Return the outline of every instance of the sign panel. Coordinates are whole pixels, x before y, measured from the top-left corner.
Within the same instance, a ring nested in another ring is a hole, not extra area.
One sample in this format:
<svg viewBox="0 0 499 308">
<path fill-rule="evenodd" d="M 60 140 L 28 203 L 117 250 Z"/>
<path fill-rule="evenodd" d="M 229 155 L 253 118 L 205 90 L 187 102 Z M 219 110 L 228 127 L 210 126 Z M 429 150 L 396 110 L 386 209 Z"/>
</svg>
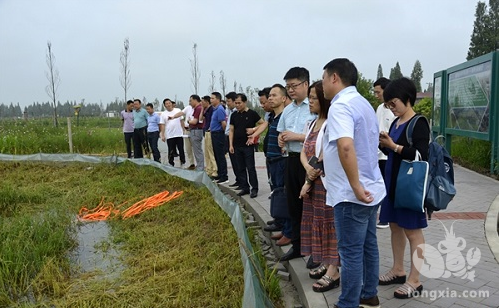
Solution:
<svg viewBox="0 0 499 308">
<path fill-rule="evenodd" d="M 449 106 L 448 115 L 447 128 L 457 129 L 478 132 L 488 133 L 489 129 L 489 117 L 491 90 L 491 76 L 492 60 L 448 74 L 448 102 Z"/>
<path fill-rule="evenodd" d="M 434 79 L 434 91 L 433 89 L 434 96 L 433 100 L 434 104 L 433 115 L 433 126 L 439 127 L 441 122 L 441 99 L 442 77 L 438 77 Z"/>
</svg>

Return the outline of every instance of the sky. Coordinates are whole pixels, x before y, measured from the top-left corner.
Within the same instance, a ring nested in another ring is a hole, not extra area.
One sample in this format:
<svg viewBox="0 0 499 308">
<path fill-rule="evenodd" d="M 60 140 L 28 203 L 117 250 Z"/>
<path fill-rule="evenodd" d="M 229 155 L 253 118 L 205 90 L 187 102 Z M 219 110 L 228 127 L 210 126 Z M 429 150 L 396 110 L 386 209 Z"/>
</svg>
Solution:
<svg viewBox="0 0 499 308">
<path fill-rule="evenodd" d="M 227 90 L 233 90 L 234 80 L 243 87 L 261 88 L 282 82 L 287 69 L 300 65 L 310 71 L 311 80 L 321 79 L 323 65 L 335 58 L 349 58 L 365 78 L 376 80 L 379 63 L 386 78 L 398 60 L 404 76 L 410 76 L 416 59 L 421 62 L 423 70 L 423 89 L 433 80 L 433 74 L 466 61 L 477 1 L 473 0 L 302 0 L 112 0 L 0 0 L 0 103 L 26 105 L 50 100 L 44 88 L 49 84 L 46 77 L 47 41 L 51 42 L 60 78 L 57 99 L 62 103 L 69 101 L 106 104 L 118 99 L 123 101 L 124 91 L 120 83 L 120 55 L 125 37 L 129 39 L 131 84 L 127 98 L 144 98 L 151 103 L 156 97 L 161 101 L 166 97 L 187 102 L 193 91 L 191 70 L 192 48 L 196 42 L 200 73 L 199 95 L 209 94 L 210 76 L 213 70 L 216 76 L 215 88 L 220 91 L 219 74 L 223 69 L 227 82 Z"/>
</svg>

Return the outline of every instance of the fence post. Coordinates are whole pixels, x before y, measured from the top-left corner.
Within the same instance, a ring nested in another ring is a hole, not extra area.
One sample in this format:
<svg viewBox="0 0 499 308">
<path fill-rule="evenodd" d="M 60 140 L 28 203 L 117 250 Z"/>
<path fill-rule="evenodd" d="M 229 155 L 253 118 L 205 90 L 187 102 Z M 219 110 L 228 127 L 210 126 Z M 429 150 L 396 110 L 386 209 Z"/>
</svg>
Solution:
<svg viewBox="0 0 499 308">
<path fill-rule="evenodd" d="M 73 146 L 72 137 L 71 122 L 71 118 L 69 117 L 67 117 L 68 136 L 69 142 L 69 148 L 71 155 L 73 152 Z"/>
</svg>

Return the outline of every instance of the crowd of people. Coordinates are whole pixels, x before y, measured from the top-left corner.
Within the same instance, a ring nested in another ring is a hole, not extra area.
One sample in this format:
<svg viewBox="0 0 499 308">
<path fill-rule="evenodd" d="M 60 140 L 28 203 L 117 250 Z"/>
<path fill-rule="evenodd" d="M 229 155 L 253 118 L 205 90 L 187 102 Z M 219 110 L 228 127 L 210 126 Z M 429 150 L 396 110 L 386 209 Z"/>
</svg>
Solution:
<svg viewBox="0 0 499 308">
<path fill-rule="evenodd" d="M 151 151 L 154 160 L 160 161 L 157 143 L 159 139 L 168 144 L 168 163 L 174 167 L 174 156 L 179 156 L 182 167 L 186 168 L 186 152 L 189 159 L 189 169 L 204 171 L 218 184 L 229 184 L 226 154 L 230 160 L 236 181 L 228 186 L 238 191 L 239 196 L 257 197 L 259 185 L 255 165 L 255 146 L 261 133 L 266 132 L 263 145 L 269 182 L 272 192 L 270 198 L 272 220 L 264 229 L 272 233 L 271 237 L 279 246 L 292 245 L 279 261 L 309 256 L 307 263 L 310 278 L 318 280 L 313 284 L 313 291 L 324 292 L 341 286 L 341 293 L 334 307 L 379 307 L 377 285 L 401 284 L 394 292 L 394 297 L 403 299 L 413 297 L 423 289 L 420 279 L 417 262 L 423 259 L 422 252 L 417 247 L 425 242 L 422 229 L 427 226 L 425 214 L 394 207 L 394 197 L 398 170 L 402 159 L 414 159 L 417 150 L 425 161 L 429 139 L 429 127 L 423 119 L 417 121 L 410 144 L 406 137 L 407 124 L 415 115 L 413 108 L 416 96 L 416 86 L 407 77 L 391 81 L 383 77 L 373 84 L 375 95 L 382 102 L 376 110 L 357 90 L 358 71 L 349 59 L 339 58 L 331 61 L 324 66 L 322 80 L 310 84 L 309 71 L 302 67 L 292 67 L 284 76 L 285 85 L 277 83 L 258 92 L 261 106 L 265 111 L 264 118 L 248 107 L 246 94 L 231 92 L 223 98 L 219 92 L 214 92 L 209 96 L 190 95 L 189 106 L 180 111 L 169 98 L 163 101 L 166 110 L 157 116 L 151 104 L 142 109 L 140 100 L 128 101 L 126 109 L 122 112 L 123 130 L 129 159 L 133 141 L 133 157 L 140 158 Z M 389 272 L 379 275 L 379 256 L 376 229 L 389 228 L 391 232 L 393 263 Z M 412 261 L 408 277 L 404 268 L 404 249 L 408 239 Z M 379 224 L 377 219 L 380 208 Z"/>
</svg>

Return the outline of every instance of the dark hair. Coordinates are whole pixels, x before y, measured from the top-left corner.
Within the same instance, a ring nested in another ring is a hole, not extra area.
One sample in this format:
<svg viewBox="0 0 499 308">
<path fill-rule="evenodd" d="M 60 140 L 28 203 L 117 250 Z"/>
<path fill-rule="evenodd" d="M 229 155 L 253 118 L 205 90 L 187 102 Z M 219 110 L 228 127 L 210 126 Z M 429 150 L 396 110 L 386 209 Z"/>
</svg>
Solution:
<svg viewBox="0 0 499 308">
<path fill-rule="evenodd" d="M 231 99 L 232 101 L 236 101 L 235 100 L 237 97 L 237 93 L 232 91 L 232 92 L 227 93 L 225 97 L 227 98 L 225 99 Z"/>
<path fill-rule="evenodd" d="M 213 95 L 217 98 L 215 99 L 218 99 L 220 102 L 222 99 L 221 93 L 217 92 L 212 92 L 211 95 Z"/>
<path fill-rule="evenodd" d="M 323 88 L 322 81 L 316 81 L 309 87 L 308 91 L 308 95 L 309 97 L 312 88 L 314 88 L 316 91 L 317 96 L 319 101 L 320 109 L 319 117 L 326 118 L 327 118 L 328 113 L 330 105 L 330 101 L 325 98 Z"/>
<path fill-rule="evenodd" d="M 306 81 L 308 84 L 309 82 L 310 77 L 309 76 L 309 72 L 306 68 L 300 67 L 294 67 L 288 70 L 283 79 L 285 80 L 294 79 L 296 79 L 295 78 L 301 81 Z"/>
<path fill-rule="evenodd" d="M 277 88 L 282 92 L 280 93 L 284 96 L 287 96 L 288 97 L 287 91 L 285 87 L 283 85 L 276 83 L 278 84 L 274 84 L 271 88 L 271 89 L 273 88 Z"/>
<path fill-rule="evenodd" d="M 384 77 L 382 77 L 380 78 L 374 82 L 373 87 L 379 86 L 384 90 L 390 81 L 390 80 Z"/>
<path fill-rule="evenodd" d="M 205 96 L 202 97 L 202 101 L 203 100 L 209 103 L 210 104 L 211 103 L 210 100 L 210 96 L 205 95 Z"/>
<path fill-rule="evenodd" d="M 153 109 L 154 111 L 154 105 L 152 103 L 148 103 L 147 102 L 146 107 L 149 107 Z"/>
<path fill-rule="evenodd" d="M 128 105 L 133 104 L 133 101 L 132 100 L 128 100 L 126 104 Z"/>
<path fill-rule="evenodd" d="M 165 105 L 167 101 L 173 102 L 170 100 L 172 99 L 166 98 L 163 100 L 163 105 Z"/>
<path fill-rule="evenodd" d="M 345 58 L 338 58 L 333 60 L 326 64 L 323 68 L 329 76 L 335 73 L 337 74 L 344 85 L 349 86 L 356 86 L 358 78 L 358 72 L 354 64 L 349 60 Z"/>
<path fill-rule="evenodd" d="M 243 93 L 237 93 L 237 98 L 241 98 L 242 101 L 246 103 L 247 101 L 247 96 Z"/>
<path fill-rule="evenodd" d="M 270 87 L 265 87 L 265 88 L 259 91 L 258 92 L 258 96 L 264 96 L 268 99 L 269 98 L 269 94 L 271 89 Z"/>
<path fill-rule="evenodd" d="M 142 104 L 142 103 L 140 99 L 136 99 L 132 100 L 135 102 L 136 101 L 140 103 L 138 104 Z"/>
<path fill-rule="evenodd" d="M 190 98 L 195 100 L 199 102 L 201 101 L 201 98 L 198 96 L 200 95 L 194 94 L 190 96 Z"/>
<path fill-rule="evenodd" d="M 386 87 L 383 92 L 383 96 L 385 103 L 395 98 L 400 99 L 406 106 L 409 100 L 411 106 L 414 106 L 416 98 L 417 91 L 414 82 L 409 79 L 403 76 L 402 78 L 391 81 Z"/>
</svg>

